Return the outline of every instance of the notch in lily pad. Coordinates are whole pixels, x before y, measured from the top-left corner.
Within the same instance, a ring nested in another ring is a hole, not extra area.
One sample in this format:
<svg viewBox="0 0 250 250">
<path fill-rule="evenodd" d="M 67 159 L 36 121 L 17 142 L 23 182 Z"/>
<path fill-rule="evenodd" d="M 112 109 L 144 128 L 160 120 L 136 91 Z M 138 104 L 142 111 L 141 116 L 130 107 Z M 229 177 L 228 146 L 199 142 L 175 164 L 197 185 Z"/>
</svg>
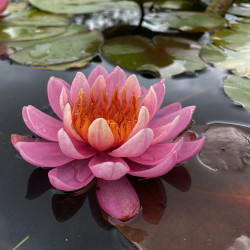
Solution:
<svg viewBox="0 0 250 250">
<path fill-rule="evenodd" d="M 192 72 L 206 68 L 205 64 L 199 57 L 199 53 L 201 46 L 200 44 L 194 41 L 177 37 L 170 37 L 156 36 L 151 40 L 141 36 L 124 36 L 111 39 L 105 42 L 101 49 L 103 55 L 109 60 L 115 64 L 130 70 L 139 71 L 147 71 L 152 72 L 162 77 L 169 77 L 188 72 Z"/>
</svg>

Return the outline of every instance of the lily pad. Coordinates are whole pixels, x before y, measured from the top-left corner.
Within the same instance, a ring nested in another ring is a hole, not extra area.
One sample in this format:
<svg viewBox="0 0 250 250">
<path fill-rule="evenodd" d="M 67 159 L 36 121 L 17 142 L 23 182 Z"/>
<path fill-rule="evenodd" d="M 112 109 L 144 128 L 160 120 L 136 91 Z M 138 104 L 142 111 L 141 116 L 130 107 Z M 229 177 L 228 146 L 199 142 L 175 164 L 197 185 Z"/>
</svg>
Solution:
<svg viewBox="0 0 250 250">
<path fill-rule="evenodd" d="M 16 53 L 11 55 L 9 58 L 19 63 L 28 65 L 37 66 L 43 66 L 72 63 L 76 61 L 80 61 L 87 59 L 92 56 L 93 53 L 97 52 L 100 45 L 103 41 L 103 37 L 101 32 L 97 30 L 88 31 L 84 26 L 79 33 L 77 27 L 76 32 L 73 36 L 72 34 L 75 29 L 72 28 L 66 33 L 60 37 L 57 37 L 53 39 L 43 40 L 31 45 Z M 23 46 L 20 43 L 19 46 Z"/>
<path fill-rule="evenodd" d="M 233 50 L 240 51 L 246 51 L 250 49 L 250 33 L 248 34 L 243 32 L 232 30 L 224 29 L 226 30 L 223 30 L 213 34 L 211 37 L 212 40 L 214 44 L 228 48 Z"/>
<path fill-rule="evenodd" d="M 249 144 L 246 139 L 250 132 L 249 128 L 227 125 L 210 125 L 197 129 L 201 133 L 205 133 L 206 139 L 205 145 L 201 151 L 206 155 L 212 153 L 208 157 L 217 165 L 213 165 L 217 171 L 207 167 L 199 160 L 195 157 L 184 164 L 185 169 L 189 173 L 192 183 L 191 187 L 186 192 L 182 192 L 165 182 L 166 188 L 166 197 L 163 196 L 159 197 L 156 190 L 151 191 L 152 195 L 147 195 L 147 190 L 144 191 L 146 195 L 138 194 L 142 205 L 142 209 L 137 217 L 133 220 L 123 223 L 111 221 L 127 238 L 135 244 L 138 249 L 156 249 L 163 250 L 168 249 L 175 250 L 198 249 L 206 250 L 217 249 L 228 249 L 239 236 L 243 235 L 250 235 L 250 225 L 249 214 L 250 202 L 249 198 L 250 180 L 250 169 L 249 164 L 243 169 L 238 153 L 249 151 Z M 147 204 L 152 205 L 152 210 L 146 219 L 143 213 L 147 207 L 143 205 L 143 200 L 147 197 Z M 155 217 L 156 212 L 161 204 L 167 208 L 161 210 L 161 220 L 155 220 L 153 225 L 151 222 Z M 218 159 L 223 159 L 228 164 L 228 168 L 224 168 L 219 163 Z M 223 145 L 227 151 L 217 150 Z M 138 180 L 138 185 L 143 186 L 143 181 Z M 184 182 L 190 182 L 190 178 L 181 180 Z M 156 196 L 158 199 L 157 203 L 154 202 Z M 177 175 L 173 182 L 178 180 Z M 239 164 L 233 167 L 233 163 Z M 166 175 L 171 175 L 171 171 Z M 232 160 L 231 164 L 228 159 Z"/>
<path fill-rule="evenodd" d="M 69 24 L 69 21 L 65 16 L 52 14 L 44 12 L 34 9 L 25 9 L 25 10 L 14 12 L 12 13 L 1 21 L 1 25 L 10 26 L 18 25 L 31 26 L 40 26 L 38 27 L 45 26 L 64 26 Z"/>
<path fill-rule="evenodd" d="M 198 56 L 201 46 L 196 42 L 182 38 L 157 36 L 150 40 L 141 36 L 125 36 L 121 37 L 116 37 L 105 42 L 101 50 L 105 57 L 114 63 L 130 70 L 143 71 L 149 71 L 163 77 L 168 77 L 182 73 L 204 69 L 206 66 L 202 60 Z"/>
<path fill-rule="evenodd" d="M 160 32 L 166 31 L 170 28 L 172 28 L 187 32 L 203 32 L 207 31 L 210 32 L 219 30 L 228 26 L 227 21 L 221 17 L 213 14 L 201 12 L 181 11 L 176 11 L 174 12 L 165 12 L 155 13 L 149 14 L 145 16 L 145 21 L 152 25 L 156 27 L 157 31 L 162 31 Z"/>
<path fill-rule="evenodd" d="M 250 24 L 244 23 L 235 23 L 231 25 L 230 24 L 230 28 L 233 30 L 234 30 L 247 33 L 250 34 Z M 250 20 L 249 21 L 250 23 Z"/>
<path fill-rule="evenodd" d="M 42 39 L 59 35 L 65 32 L 67 28 L 61 27 L 44 27 L 24 26 L 15 26 L 9 25 L 11 26 L 7 26 L 1 23 L 0 26 L 0 41 L 8 42 L 9 41 L 22 41 L 33 40 Z"/>
<path fill-rule="evenodd" d="M 224 90 L 229 97 L 236 102 L 240 104 L 250 113 L 250 79 L 243 78 L 236 76 L 229 76 L 224 82 Z"/>
<path fill-rule="evenodd" d="M 154 7 L 155 8 L 167 9 L 178 10 L 183 10 L 188 9 L 194 4 L 190 1 L 182 0 L 169 1 L 164 0 L 166 1 L 153 1 Z"/>
<path fill-rule="evenodd" d="M 128 1 L 106 0 L 52 0 L 54 1 L 48 0 L 42 0 L 44 1 L 36 0 L 28 0 L 29 3 L 35 7 L 41 10 L 53 13 L 60 14 L 75 14 L 90 13 L 100 11 L 107 9 L 123 7 L 131 5 L 134 5 L 134 3 Z"/>
<path fill-rule="evenodd" d="M 250 2 L 248 1 L 235 1 L 232 6 L 228 9 L 228 13 L 235 15 L 241 16 L 250 17 Z"/>
<path fill-rule="evenodd" d="M 250 51 L 243 51 L 237 52 L 224 48 L 220 48 L 214 45 L 210 44 L 205 46 L 201 49 L 200 56 L 208 63 L 212 64 L 217 67 L 221 69 L 232 71 L 234 74 L 250 78 L 250 66 L 249 61 L 250 55 Z"/>
</svg>

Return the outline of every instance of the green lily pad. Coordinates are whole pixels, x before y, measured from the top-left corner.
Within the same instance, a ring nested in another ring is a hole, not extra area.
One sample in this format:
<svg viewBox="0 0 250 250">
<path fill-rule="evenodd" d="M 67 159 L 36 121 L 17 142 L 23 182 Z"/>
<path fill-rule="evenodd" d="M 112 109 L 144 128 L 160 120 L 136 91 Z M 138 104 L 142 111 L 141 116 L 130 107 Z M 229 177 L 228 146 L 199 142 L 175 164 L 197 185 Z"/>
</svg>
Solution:
<svg viewBox="0 0 250 250">
<path fill-rule="evenodd" d="M 219 32 L 215 33 L 211 36 L 211 38 L 214 44 L 228 48 L 234 50 L 238 51 L 242 51 L 249 50 L 250 48 L 250 34 L 238 31 L 230 30 L 229 30 L 226 29 Z"/>
<path fill-rule="evenodd" d="M 22 41 L 33 40 L 42 39 L 59 35 L 65 32 L 67 28 L 61 27 L 44 27 L 24 26 L 11 26 L 13 25 L 7 26 L 0 23 L 0 41 L 8 42 L 9 41 Z"/>
<path fill-rule="evenodd" d="M 168 77 L 187 72 L 204 69 L 206 66 L 202 60 L 198 56 L 201 46 L 196 42 L 182 38 L 157 36 L 150 40 L 141 36 L 125 36 L 121 37 L 116 37 L 105 42 L 101 50 L 103 55 L 108 59 L 114 63 L 130 70 L 143 71 L 149 71 L 157 74 L 163 77 Z"/>
<path fill-rule="evenodd" d="M 39 9 L 45 11 L 58 14 L 75 14 L 90 13 L 104 10 L 106 9 L 123 7 L 130 5 L 134 5 L 134 3 L 127 1 L 105 0 L 52 0 L 54 1 L 48 0 L 28 0 L 29 3 Z"/>
<path fill-rule="evenodd" d="M 247 17 L 250 17 L 250 2 L 248 1 L 235 1 L 232 6 L 228 9 L 228 13 L 235 15 Z"/>
<path fill-rule="evenodd" d="M 25 9 L 25 10 L 14 12 L 12 13 L 1 21 L 1 25 L 12 26 L 16 25 L 35 26 L 64 26 L 69 24 L 69 20 L 64 16 L 60 15 L 51 14 L 34 9 Z"/>
<path fill-rule="evenodd" d="M 23 10 L 27 8 L 27 3 L 25 2 L 21 2 L 17 3 L 9 3 L 8 7 L 7 8 L 4 12 L 4 14 L 8 14 L 19 11 Z"/>
<path fill-rule="evenodd" d="M 221 69 L 228 70 L 232 71 L 234 74 L 250 78 L 250 66 L 249 61 L 250 55 L 250 51 L 243 51 L 237 52 L 227 49 L 223 49 L 211 44 L 205 46 L 201 49 L 200 56 L 208 63 L 212 64 L 217 67 Z"/>
<path fill-rule="evenodd" d="M 246 111 L 247 110 L 250 114 L 250 79 L 243 78 L 238 76 L 234 76 L 232 75 L 225 79 L 224 84 L 224 90 L 229 97 L 236 102 L 242 105 Z"/>
<path fill-rule="evenodd" d="M 221 17 L 213 14 L 200 12 L 180 11 L 176 11 L 167 13 L 165 12 L 155 13 L 149 14 L 145 16 L 145 21 L 152 25 L 157 27 L 157 30 L 161 31 L 166 31 L 170 28 L 172 28 L 187 32 L 203 32 L 208 31 L 210 32 L 219 30 L 228 26 L 227 21 Z"/>
<path fill-rule="evenodd" d="M 19 51 L 16 53 L 11 55 L 9 58 L 19 63 L 28 65 L 37 66 L 44 66 L 62 64 L 69 63 L 85 59 L 91 57 L 93 53 L 97 52 L 100 45 L 103 41 L 103 37 L 101 32 L 97 30 L 89 31 L 85 27 L 81 27 L 72 28 L 67 32 L 61 36 L 46 40 L 38 41 L 34 44 L 35 43 L 28 43 L 30 46 L 24 43 L 15 46 L 20 46 L 24 45 L 24 49 Z"/>
<path fill-rule="evenodd" d="M 169 1 L 164 0 L 166 1 L 153 1 L 154 7 L 157 8 L 166 9 L 179 10 L 183 10 L 188 9 L 194 4 L 190 1 L 182 0 Z"/>
<path fill-rule="evenodd" d="M 230 24 L 230 28 L 233 30 L 239 31 L 240 32 L 244 32 L 250 34 L 250 24 L 242 23 L 235 23 L 231 25 Z"/>
</svg>

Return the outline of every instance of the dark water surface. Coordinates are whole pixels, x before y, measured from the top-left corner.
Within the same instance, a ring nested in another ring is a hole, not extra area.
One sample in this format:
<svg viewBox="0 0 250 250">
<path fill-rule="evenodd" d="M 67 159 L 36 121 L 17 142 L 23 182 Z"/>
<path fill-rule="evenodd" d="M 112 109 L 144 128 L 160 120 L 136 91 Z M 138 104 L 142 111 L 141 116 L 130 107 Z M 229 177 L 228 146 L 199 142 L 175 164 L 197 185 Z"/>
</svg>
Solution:
<svg viewBox="0 0 250 250">
<path fill-rule="evenodd" d="M 29 239 L 17 249 L 39 250 L 62 249 L 105 249 L 109 250 L 122 249 L 134 249 L 133 245 L 116 229 L 103 219 L 94 196 L 92 192 L 75 198 L 51 188 L 47 178 L 47 173 L 29 164 L 22 159 L 12 145 L 10 139 L 10 134 L 32 135 L 23 122 L 21 114 L 22 106 L 31 105 L 51 115 L 47 97 L 47 81 L 51 75 L 62 78 L 70 84 L 78 70 L 62 72 L 36 69 L 19 65 L 11 65 L 6 61 L 0 61 L 0 145 L 1 163 L 0 186 L 0 249 L 11 249 L 29 235 Z M 231 123 L 250 126 L 250 115 L 242 108 L 235 105 L 224 93 L 222 87 L 222 81 L 226 75 L 213 68 L 210 68 L 193 76 L 183 76 L 172 79 L 166 80 L 166 93 L 164 105 L 180 100 L 184 106 L 193 105 L 197 106 L 194 118 L 197 124 L 207 124 L 215 122 Z M 166 189 L 168 199 L 167 206 L 169 215 L 165 212 L 164 219 L 158 225 L 165 230 L 161 223 L 167 223 L 166 217 L 172 216 L 168 219 L 174 225 L 174 218 L 182 215 L 185 211 L 190 210 L 189 221 L 183 221 L 183 225 L 192 222 L 192 214 L 194 222 L 197 211 L 205 210 L 199 214 L 201 218 L 207 210 L 207 201 L 215 203 L 216 212 L 225 210 L 225 206 L 232 207 L 231 203 L 221 204 L 217 195 L 214 199 L 193 203 L 193 211 L 188 201 L 190 196 L 199 195 L 202 190 L 209 188 L 215 193 L 221 187 L 213 188 L 213 173 L 207 170 L 201 171 L 193 167 L 190 173 L 192 180 L 192 188 L 197 193 L 189 192 L 181 193 L 181 200 L 175 199 L 175 192 L 164 184 L 162 192 Z M 185 245 L 185 238 L 182 233 L 175 235 L 175 242 L 181 242 L 183 249 L 195 249 L 195 242 Z M 138 76 L 140 83 L 148 87 L 160 79 L 148 79 Z M 236 235 L 228 235 L 225 227 L 223 240 L 230 245 Z M 81 70 L 86 76 L 97 65 L 91 62 L 87 67 Z M 226 215 L 222 212 L 215 218 L 219 220 L 225 217 L 229 218 L 230 208 Z M 199 223 L 195 223 L 187 229 L 193 231 L 199 227 Z M 250 221 L 250 214 L 240 218 L 240 213 L 237 218 Z M 109 73 L 114 69 L 113 65 L 106 63 Z M 211 181 L 208 186 L 203 185 L 207 180 Z M 226 177 L 224 182 L 231 181 L 230 177 Z M 240 229 L 236 232 L 250 233 Z M 209 213 L 207 216 L 202 220 L 209 220 Z M 209 237 L 204 230 L 204 237 Z M 238 185 L 242 180 L 236 176 L 239 180 Z M 153 242 L 150 235 L 149 241 Z M 171 229 L 167 234 L 171 235 Z M 247 208 L 249 213 L 249 202 Z M 243 212 L 239 208 L 239 213 Z"/>
</svg>

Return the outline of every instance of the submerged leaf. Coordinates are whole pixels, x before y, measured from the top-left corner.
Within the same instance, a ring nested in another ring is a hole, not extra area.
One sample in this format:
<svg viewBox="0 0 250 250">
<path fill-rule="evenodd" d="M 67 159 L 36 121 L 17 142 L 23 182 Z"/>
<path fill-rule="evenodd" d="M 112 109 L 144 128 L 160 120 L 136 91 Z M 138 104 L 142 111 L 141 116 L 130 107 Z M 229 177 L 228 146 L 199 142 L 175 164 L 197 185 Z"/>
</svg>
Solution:
<svg viewBox="0 0 250 250">
<path fill-rule="evenodd" d="M 226 93 L 231 99 L 240 104 L 250 113 L 250 79 L 243 78 L 236 76 L 229 76 L 224 82 L 224 89 Z"/>
<path fill-rule="evenodd" d="M 178 29 L 182 31 L 189 32 L 201 32 L 210 31 L 208 32 L 219 30 L 223 28 L 227 27 L 227 22 L 221 17 L 213 14 L 200 12 L 180 11 L 173 12 L 162 12 L 149 14 L 145 16 L 145 21 L 152 25 L 153 29 L 161 32 L 166 31 L 170 28 Z"/>
<path fill-rule="evenodd" d="M 103 55 L 112 62 L 130 70 L 143 71 L 149 71 L 157 74 L 163 77 L 168 77 L 186 72 L 204 69 L 206 66 L 198 56 L 201 46 L 196 42 L 182 38 L 157 36 L 150 40 L 144 37 L 138 36 L 124 36 L 122 37 L 116 37 L 105 42 L 102 48 Z"/>
<path fill-rule="evenodd" d="M 210 63 L 221 69 L 228 70 L 232 71 L 233 73 L 238 75 L 240 76 L 244 76 L 250 78 L 250 66 L 249 61 L 250 55 L 250 51 L 243 51 L 237 52 L 227 49 L 223 49 L 211 44 L 205 46 L 201 49 L 200 56 L 208 63 Z"/>
<path fill-rule="evenodd" d="M 85 65 L 85 60 L 89 60 L 93 53 L 97 52 L 97 51 L 103 39 L 102 33 L 97 30 L 89 31 L 84 27 L 79 29 L 77 26 L 75 30 L 71 27 L 69 31 L 62 36 L 51 39 L 40 41 L 39 40 L 36 44 L 32 43 L 28 43 L 30 46 L 24 43 L 24 49 L 10 56 L 11 59 L 19 63 L 35 66 L 41 66 L 46 67 L 50 65 L 58 65 L 57 68 L 61 69 L 61 67 L 64 69 L 71 67 L 71 64 L 74 67 L 75 62 L 78 61 L 78 65 Z M 23 46 L 20 43 L 19 46 Z M 61 65 L 66 64 L 68 65 Z"/>
</svg>

